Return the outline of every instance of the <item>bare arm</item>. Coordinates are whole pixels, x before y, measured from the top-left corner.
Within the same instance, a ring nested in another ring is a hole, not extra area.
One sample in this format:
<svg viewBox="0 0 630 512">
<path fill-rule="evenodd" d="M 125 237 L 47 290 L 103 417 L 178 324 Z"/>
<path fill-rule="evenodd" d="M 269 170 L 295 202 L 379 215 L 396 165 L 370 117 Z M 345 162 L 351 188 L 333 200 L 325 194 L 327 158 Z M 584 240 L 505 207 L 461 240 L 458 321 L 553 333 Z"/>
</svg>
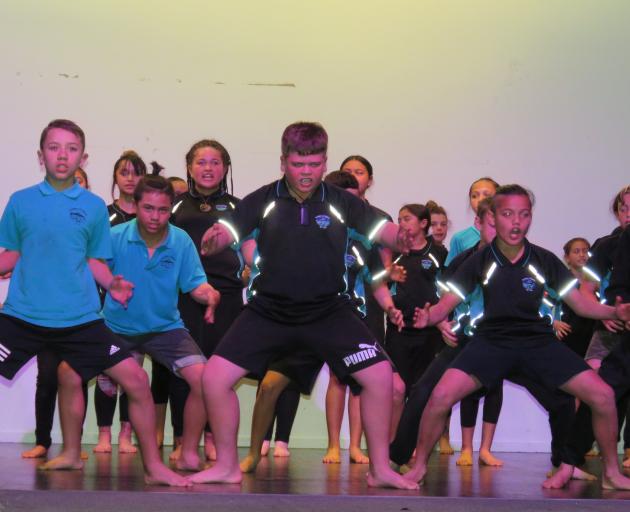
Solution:
<svg viewBox="0 0 630 512">
<path fill-rule="evenodd" d="M 614 307 L 593 301 L 576 289 L 572 289 L 563 299 L 579 316 L 600 320 L 620 320 L 626 322 L 630 320 L 630 303 L 626 304 L 621 304 L 619 299 Z"/>
<path fill-rule="evenodd" d="M 373 295 L 378 304 L 386 313 L 391 323 L 397 326 L 399 333 L 404 326 L 403 314 L 400 310 L 396 308 L 388 288 L 384 281 L 379 281 L 373 284 Z"/>
<path fill-rule="evenodd" d="M 88 258 L 88 264 L 95 280 L 102 288 L 109 292 L 110 296 L 125 307 L 133 294 L 133 284 L 125 280 L 122 275 L 118 275 L 114 276 L 108 266 L 104 261 L 94 258 Z"/>
<path fill-rule="evenodd" d="M 204 256 L 210 256 L 219 253 L 236 240 L 235 236 L 225 224 L 218 222 L 210 227 L 203 235 L 201 243 L 201 254 Z"/>
<path fill-rule="evenodd" d="M 9 250 L 5 250 L 0 253 L 0 275 L 4 275 L 12 272 L 21 254 L 17 251 Z"/>
<path fill-rule="evenodd" d="M 597 303 L 599 303 L 598 299 L 595 293 L 599 287 L 599 283 L 591 280 L 587 280 L 582 282 L 580 286 L 580 294 L 588 300 Z M 620 332 L 624 330 L 623 322 L 613 319 L 602 320 L 603 325 L 608 331 L 613 332 Z"/>
<path fill-rule="evenodd" d="M 417 307 L 414 317 L 414 327 L 419 328 L 423 328 L 429 325 L 435 325 L 447 319 L 448 316 L 462 300 L 454 293 L 447 292 L 441 297 L 439 302 L 432 306 L 428 303 L 422 308 Z"/>
<path fill-rule="evenodd" d="M 191 291 L 190 294 L 193 299 L 199 303 L 207 306 L 204 318 L 207 323 L 214 323 L 214 313 L 220 301 L 220 293 L 209 284 L 206 282 Z"/>
<path fill-rule="evenodd" d="M 386 222 L 380 229 L 372 239 L 373 239 L 385 247 L 397 252 L 408 253 L 411 245 L 411 239 L 408 233 L 397 225 L 392 222 Z"/>
</svg>

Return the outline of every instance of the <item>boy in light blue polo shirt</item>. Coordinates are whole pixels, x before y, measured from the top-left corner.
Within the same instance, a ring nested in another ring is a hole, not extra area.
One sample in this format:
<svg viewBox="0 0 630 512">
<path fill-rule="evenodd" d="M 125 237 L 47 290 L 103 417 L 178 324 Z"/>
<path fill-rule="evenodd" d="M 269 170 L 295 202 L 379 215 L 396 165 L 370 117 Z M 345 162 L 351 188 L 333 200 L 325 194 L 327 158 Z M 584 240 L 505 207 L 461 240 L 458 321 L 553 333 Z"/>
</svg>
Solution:
<svg viewBox="0 0 630 512">
<path fill-rule="evenodd" d="M 83 465 L 80 456 L 81 427 L 85 406 L 80 383 L 104 371 L 118 382 L 128 394 L 131 418 L 142 449 L 146 483 L 187 486 L 185 479 L 164 466 L 157 450 L 153 406 L 146 374 L 130 355 L 123 341 L 108 329 L 99 315 L 99 303 L 95 280 L 107 291 L 109 296 L 124 305 L 132 295 L 133 285 L 119 276 L 113 276 L 103 260 L 112 256 L 106 206 L 103 201 L 75 183 L 74 172 L 86 160 L 84 132 L 73 121 L 55 119 L 43 130 L 40 140 L 39 160 L 46 172 L 45 182 L 17 192 L 12 195 L 0 221 L 0 244 L 5 250 L 0 256 L 0 274 L 13 271 L 6 303 L 0 315 L 0 374 L 10 380 L 32 356 L 45 349 L 51 350 L 63 361 L 59 368 L 59 405 L 64 443 L 62 454 L 44 464 L 43 469 L 80 469 Z"/>
<path fill-rule="evenodd" d="M 179 292 L 189 293 L 194 300 L 207 306 L 206 321 L 213 322 L 214 310 L 219 301 L 219 294 L 208 282 L 194 243 L 185 231 L 168 223 L 175 194 L 169 181 L 159 176 L 143 176 L 133 193 L 138 218 L 112 228 L 113 257 L 107 261 L 113 273 L 124 275 L 134 283 L 134 293 L 126 308 L 108 296 L 105 301 L 103 312 L 107 326 L 126 340 L 130 349 L 141 354 L 147 354 L 185 380 L 191 388 L 184 409 L 184 426 L 180 456 L 175 464 L 182 470 L 199 470 L 198 444 L 206 419 L 202 395 L 201 380 L 206 358 L 185 328 L 178 309 Z"/>
</svg>

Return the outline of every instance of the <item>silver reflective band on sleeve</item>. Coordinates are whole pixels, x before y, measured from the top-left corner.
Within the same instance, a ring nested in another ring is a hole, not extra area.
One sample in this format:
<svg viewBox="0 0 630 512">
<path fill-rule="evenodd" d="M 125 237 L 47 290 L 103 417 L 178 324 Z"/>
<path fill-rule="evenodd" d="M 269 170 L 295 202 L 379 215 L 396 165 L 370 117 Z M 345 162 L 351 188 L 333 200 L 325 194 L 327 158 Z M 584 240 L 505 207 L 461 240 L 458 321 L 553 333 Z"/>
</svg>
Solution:
<svg viewBox="0 0 630 512">
<path fill-rule="evenodd" d="M 461 300 L 465 300 L 465 296 L 461 290 L 453 283 L 451 281 L 447 281 L 447 283 L 446 283 L 448 287 L 450 292 L 454 293 L 459 296 Z"/>
<path fill-rule="evenodd" d="M 261 260 L 261 257 L 260 256 L 256 256 L 255 260 L 254 261 L 254 265 L 258 266 Z"/>
<path fill-rule="evenodd" d="M 457 323 L 456 325 L 451 328 L 451 332 L 455 333 L 455 332 L 461 328 L 461 324 Z"/>
<path fill-rule="evenodd" d="M 386 276 L 387 274 L 387 270 L 383 270 L 377 273 L 378 274 L 373 275 L 372 280 L 373 282 L 378 280 Z"/>
<path fill-rule="evenodd" d="M 110 223 L 114 221 L 113 220 L 117 217 L 117 214 L 116 213 L 112 214 L 109 218 L 109 221 Z"/>
<path fill-rule="evenodd" d="M 376 237 L 382 227 L 388 222 L 387 219 L 382 219 L 382 220 L 378 222 L 374 229 L 369 233 L 368 239 L 371 241 Z"/>
<path fill-rule="evenodd" d="M 235 205 L 234 203 L 230 201 L 229 204 L 232 209 L 235 209 Z"/>
<path fill-rule="evenodd" d="M 217 222 L 223 225 L 229 230 L 232 235 L 234 239 L 234 242 L 237 243 L 241 240 L 240 239 L 236 230 L 230 223 L 222 219 L 221 219 Z"/>
<path fill-rule="evenodd" d="M 545 284 L 545 282 L 546 282 L 544 278 L 532 264 L 528 265 L 528 269 L 533 276 L 540 282 L 538 283 Z"/>
<path fill-rule="evenodd" d="M 561 298 L 562 297 L 567 294 L 570 290 L 574 288 L 578 282 L 578 279 L 574 279 L 568 283 L 558 294 Z"/>
<path fill-rule="evenodd" d="M 587 266 L 583 266 L 582 269 L 582 271 L 594 280 L 598 282 L 601 282 L 601 280 L 599 276 L 592 270 L 588 267 Z"/>
<path fill-rule="evenodd" d="M 355 255 L 360 265 L 362 266 L 365 264 L 359 252 L 356 247 L 356 246 L 353 245 L 352 247 L 352 251 Z"/>
<path fill-rule="evenodd" d="M 439 288 L 444 291 L 446 292 L 450 291 L 449 287 L 445 284 L 439 280 L 436 280 L 436 282 Z"/>
<path fill-rule="evenodd" d="M 483 317 L 483 313 L 484 312 L 480 313 L 475 317 L 472 319 L 470 323 L 471 327 L 474 327 L 476 322 Z"/>
<path fill-rule="evenodd" d="M 398 256 L 393 262 L 393 264 L 397 264 L 400 260 L 402 258 L 402 254 Z"/>
<path fill-rule="evenodd" d="M 542 302 L 549 307 L 552 308 L 554 307 L 554 304 L 547 299 L 543 297 Z"/>
<path fill-rule="evenodd" d="M 440 268 L 440 266 L 438 261 L 430 252 L 429 255 L 430 258 L 434 263 L 437 268 Z"/>
<path fill-rule="evenodd" d="M 497 267 L 497 263 L 495 262 L 493 262 L 491 266 L 488 270 L 486 274 L 486 278 L 482 284 L 485 286 L 486 285 L 487 285 L 490 279 Z"/>
<path fill-rule="evenodd" d="M 345 223 L 343 218 L 339 211 L 331 205 L 329 205 L 329 209 L 334 216 L 338 218 L 338 219 L 341 223 Z"/>
<path fill-rule="evenodd" d="M 179 202 L 174 205 L 171 211 L 172 214 L 176 213 L 176 212 L 180 207 L 183 202 L 183 200 L 180 200 Z"/>
<path fill-rule="evenodd" d="M 275 201 L 272 201 L 265 209 L 263 214 L 263 218 L 267 218 L 266 217 L 275 206 Z"/>
</svg>

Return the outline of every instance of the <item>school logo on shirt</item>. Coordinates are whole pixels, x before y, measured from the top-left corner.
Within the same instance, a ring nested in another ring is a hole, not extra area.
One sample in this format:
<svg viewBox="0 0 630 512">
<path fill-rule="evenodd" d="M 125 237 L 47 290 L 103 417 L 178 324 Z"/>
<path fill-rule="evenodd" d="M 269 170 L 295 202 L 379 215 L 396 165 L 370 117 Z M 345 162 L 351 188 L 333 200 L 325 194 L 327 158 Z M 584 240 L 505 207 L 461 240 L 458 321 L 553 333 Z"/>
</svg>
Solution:
<svg viewBox="0 0 630 512">
<path fill-rule="evenodd" d="M 158 263 L 160 267 L 167 270 L 172 268 L 174 266 L 175 262 L 175 258 L 169 255 L 165 255 Z"/>
<path fill-rule="evenodd" d="M 377 343 L 373 345 L 362 343 L 360 343 L 359 346 L 362 350 L 353 354 L 347 356 L 342 359 L 347 368 L 360 363 L 377 357 L 377 355 L 380 350 Z"/>
<path fill-rule="evenodd" d="M 421 261 L 421 266 L 422 264 L 423 269 L 427 270 L 431 268 L 432 262 L 433 261 L 425 259 Z"/>
<path fill-rule="evenodd" d="M 325 215 L 316 215 L 315 220 L 318 225 L 321 229 L 325 229 L 329 227 L 330 223 L 331 220 L 329 216 Z"/>
<path fill-rule="evenodd" d="M 528 292 L 532 292 L 534 291 L 536 287 L 536 280 L 530 277 L 524 277 L 526 278 L 522 278 L 522 285 L 524 289 Z"/>
<path fill-rule="evenodd" d="M 218 211 L 226 211 L 228 207 L 227 205 L 221 204 L 217 204 L 219 205 L 215 205 L 215 209 Z"/>
<path fill-rule="evenodd" d="M 345 262 L 347 267 L 351 267 L 355 264 L 357 260 L 356 259 L 353 255 L 349 254 L 346 254 L 345 257 Z"/>
<path fill-rule="evenodd" d="M 72 221 L 79 225 L 84 223 L 87 219 L 87 215 L 86 211 L 80 208 L 71 208 L 69 212 L 70 217 Z"/>
</svg>

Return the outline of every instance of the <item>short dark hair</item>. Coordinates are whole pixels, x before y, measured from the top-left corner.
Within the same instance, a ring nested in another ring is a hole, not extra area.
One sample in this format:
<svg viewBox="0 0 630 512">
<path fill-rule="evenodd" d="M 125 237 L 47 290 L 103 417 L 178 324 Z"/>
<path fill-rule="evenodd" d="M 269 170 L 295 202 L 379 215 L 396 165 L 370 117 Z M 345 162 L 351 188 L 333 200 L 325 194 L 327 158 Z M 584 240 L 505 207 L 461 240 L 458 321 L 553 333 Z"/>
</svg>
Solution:
<svg viewBox="0 0 630 512">
<path fill-rule="evenodd" d="M 426 235 L 427 234 L 431 224 L 430 211 L 426 206 L 421 204 L 412 203 L 410 204 L 406 204 L 401 207 L 399 211 L 401 211 L 404 209 L 408 210 L 411 214 L 418 218 L 419 221 L 426 220 L 426 225 L 424 230 Z"/>
<path fill-rule="evenodd" d="M 132 150 L 128 150 L 123 152 L 121 156 L 116 161 L 113 168 L 111 193 L 113 198 L 116 185 L 116 172 L 120 165 L 126 162 L 130 162 L 137 177 L 138 176 L 145 176 L 147 172 L 146 164 L 138 154 Z"/>
<path fill-rule="evenodd" d="M 491 208 L 493 213 L 497 212 L 496 211 L 496 207 L 498 200 L 499 196 L 526 196 L 530 203 L 530 207 L 533 208 L 535 203 L 535 198 L 532 192 L 520 185 L 516 184 L 507 184 L 509 185 L 504 185 L 497 188 Z"/>
<path fill-rule="evenodd" d="M 281 142 L 281 146 L 282 156 L 287 156 L 291 153 L 296 153 L 303 156 L 326 153 L 328 144 L 328 134 L 320 123 L 312 122 L 296 122 L 286 127 L 282 135 Z"/>
<path fill-rule="evenodd" d="M 169 197 L 171 204 L 174 203 L 175 195 L 172 183 L 162 176 L 150 175 L 145 175 L 140 180 L 135 188 L 133 196 L 136 203 L 138 203 L 146 192 L 156 192 L 165 194 Z"/>
<path fill-rule="evenodd" d="M 48 124 L 44 129 L 41 134 L 40 139 L 40 149 L 43 149 L 46 138 L 49 131 L 56 128 L 65 130 L 74 134 L 80 139 L 83 149 L 85 149 L 85 135 L 82 129 L 74 122 L 70 120 L 64 119 L 55 119 Z"/>
<path fill-rule="evenodd" d="M 343 189 L 359 189 L 359 184 L 356 178 L 351 174 L 347 172 L 339 170 L 336 170 L 326 175 L 324 181 L 328 184 L 334 185 Z"/>
<path fill-rule="evenodd" d="M 478 203 L 476 215 L 479 220 L 483 222 L 486 216 L 489 212 L 493 211 L 493 207 L 494 197 L 486 197 Z"/>
<path fill-rule="evenodd" d="M 342 169 L 349 162 L 354 160 L 360 162 L 366 169 L 370 178 L 374 177 L 373 176 L 373 168 L 371 163 L 364 157 L 360 155 L 352 155 L 345 158 L 341 164 L 339 169 Z"/>
<path fill-rule="evenodd" d="M 611 207 L 612 211 L 616 216 L 619 212 L 619 208 L 623 202 L 624 195 L 630 194 L 630 185 L 626 185 L 616 194 L 614 198 Z"/>
</svg>

